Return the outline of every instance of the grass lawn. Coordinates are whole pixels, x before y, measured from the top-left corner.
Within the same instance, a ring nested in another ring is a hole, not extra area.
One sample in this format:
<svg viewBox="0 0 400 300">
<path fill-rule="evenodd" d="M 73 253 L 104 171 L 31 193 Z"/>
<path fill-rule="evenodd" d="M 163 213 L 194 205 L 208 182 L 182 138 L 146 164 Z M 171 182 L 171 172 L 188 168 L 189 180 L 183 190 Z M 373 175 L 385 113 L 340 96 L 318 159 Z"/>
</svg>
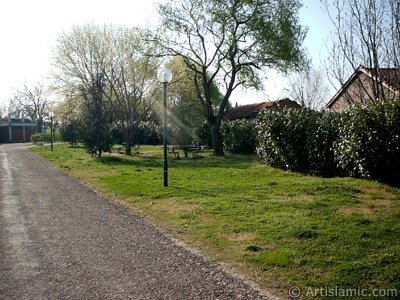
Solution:
<svg viewBox="0 0 400 300">
<path fill-rule="evenodd" d="M 208 152 L 196 158 L 169 159 L 169 188 L 163 188 L 162 162 L 162 147 L 141 146 L 140 154 L 129 157 L 118 154 L 106 154 L 100 159 L 87 155 L 83 148 L 70 148 L 66 145 L 55 145 L 55 152 L 50 152 L 48 146 L 30 148 L 34 152 L 39 153 L 61 170 L 87 183 L 110 198 L 124 203 L 178 239 L 199 250 L 205 255 L 224 263 L 251 279 L 274 295 L 287 297 L 290 286 L 298 286 L 305 292 L 309 288 L 334 288 L 397 289 L 400 297 L 400 189 L 372 181 L 349 178 L 322 178 L 274 169 L 260 164 L 256 156 L 241 156 L 213 157 Z"/>
</svg>

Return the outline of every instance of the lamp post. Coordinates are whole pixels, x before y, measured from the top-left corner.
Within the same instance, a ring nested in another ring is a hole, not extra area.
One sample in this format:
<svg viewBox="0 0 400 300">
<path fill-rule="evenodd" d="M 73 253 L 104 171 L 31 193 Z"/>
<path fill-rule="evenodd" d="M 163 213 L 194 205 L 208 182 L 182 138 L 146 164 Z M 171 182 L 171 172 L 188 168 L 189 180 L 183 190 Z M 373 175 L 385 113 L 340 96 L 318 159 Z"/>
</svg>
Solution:
<svg viewBox="0 0 400 300">
<path fill-rule="evenodd" d="M 50 112 L 50 113 L 51 129 L 50 127 L 51 131 L 51 151 L 53 151 L 53 134 L 54 136 L 53 129 L 53 123 L 54 113 L 52 112 Z"/>
<path fill-rule="evenodd" d="M 167 86 L 168 82 L 170 82 L 172 78 L 172 74 L 171 71 L 165 68 L 161 68 L 163 69 L 160 69 L 157 75 L 158 80 L 163 84 L 163 171 L 164 187 L 168 187 L 168 170 L 167 149 L 167 110 L 166 104 L 167 98 Z"/>
</svg>

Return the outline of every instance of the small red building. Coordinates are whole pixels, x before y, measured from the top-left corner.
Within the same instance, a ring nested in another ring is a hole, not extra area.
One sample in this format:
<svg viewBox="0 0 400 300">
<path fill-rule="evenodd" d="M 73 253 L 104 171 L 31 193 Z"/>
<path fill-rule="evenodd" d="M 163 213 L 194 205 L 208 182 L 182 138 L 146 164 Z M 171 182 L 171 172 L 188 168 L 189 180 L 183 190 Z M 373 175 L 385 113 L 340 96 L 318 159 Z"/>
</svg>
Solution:
<svg viewBox="0 0 400 300">
<path fill-rule="evenodd" d="M 16 119 L 9 117 L 7 118 L 0 118 L 0 143 L 28 142 L 30 139 L 31 135 L 35 133 L 36 129 L 36 124 L 27 119 Z"/>
</svg>

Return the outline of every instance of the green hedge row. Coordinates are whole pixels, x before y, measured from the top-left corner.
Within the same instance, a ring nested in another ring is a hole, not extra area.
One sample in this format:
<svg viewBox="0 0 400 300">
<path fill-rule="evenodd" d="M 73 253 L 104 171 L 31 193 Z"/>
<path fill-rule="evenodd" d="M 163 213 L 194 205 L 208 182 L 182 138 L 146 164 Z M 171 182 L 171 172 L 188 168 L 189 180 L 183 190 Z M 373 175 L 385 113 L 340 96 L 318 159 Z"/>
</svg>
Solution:
<svg viewBox="0 0 400 300">
<path fill-rule="evenodd" d="M 291 109 L 278 112 L 265 111 L 260 114 L 257 121 L 258 139 L 257 153 L 265 163 L 271 166 L 301 172 L 315 172 L 323 176 L 348 176 L 370 178 L 397 184 L 400 180 L 400 101 L 388 101 L 386 102 L 378 102 L 364 107 L 358 106 L 341 113 L 329 112 L 317 112 L 306 109 Z"/>
<path fill-rule="evenodd" d="M 41 134 L 32 134 L 30 138 L 30 141 L 33 143 L 43 142 L 50 143 L 51 139 L 51 135 L 50 130 L 45 130 L 47 131 Z M 59 132 L 60 131 L 55 131 L 54 141 L 58 141 L 57 142 L 61 140 L 61 136 Z"/>
<path fill-rule="evenodd" d="M 243 120 L 235 120 L 227 122 L 222 124 L 221 128 L 221 132 L 223 137 L 224 150 L 233 153 L 246 154 L 255 153 L 256 149 L 256 144 L 257 140 L 256 137 L 257 133 L 255 123 L 254 121 L 241 119 Z"/>
</svg>

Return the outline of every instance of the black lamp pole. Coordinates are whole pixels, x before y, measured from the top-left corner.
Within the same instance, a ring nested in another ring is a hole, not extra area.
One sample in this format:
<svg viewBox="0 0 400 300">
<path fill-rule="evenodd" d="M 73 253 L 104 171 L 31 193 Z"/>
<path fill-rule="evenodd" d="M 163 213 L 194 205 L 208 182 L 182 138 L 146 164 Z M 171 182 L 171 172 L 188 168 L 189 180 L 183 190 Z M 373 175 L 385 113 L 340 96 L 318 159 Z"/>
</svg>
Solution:
<svg viewBox="0 0 400 300">
<path fill-rule="evenodd" d="M 168 82 L 170 82 L 172 78 L 172 74 L 171 71 L 165 68 L 161 68 L 158 72 L 157 77 L 159 81 L 163 84 L 163 179 L 164 187 L 168 187 L 168 177 L 167 144 L 167 86 Z"/>
<path fill-rule="evenodd" d="M 167 148 L 167 109 L 166 105 L 167 99 L 167 82 L 163 82 L 163 171 L 164 187 L 168 187 L 168 167 Z"/>
<path fill-rule="evenodd" d="M 51 131 L 51 151 L 53 151 L 53 134 L 54 136 L 53 129 L 53 114 L 50 115 L 51 123 L 51 129 L 50 127 Z"/>
</svg>

